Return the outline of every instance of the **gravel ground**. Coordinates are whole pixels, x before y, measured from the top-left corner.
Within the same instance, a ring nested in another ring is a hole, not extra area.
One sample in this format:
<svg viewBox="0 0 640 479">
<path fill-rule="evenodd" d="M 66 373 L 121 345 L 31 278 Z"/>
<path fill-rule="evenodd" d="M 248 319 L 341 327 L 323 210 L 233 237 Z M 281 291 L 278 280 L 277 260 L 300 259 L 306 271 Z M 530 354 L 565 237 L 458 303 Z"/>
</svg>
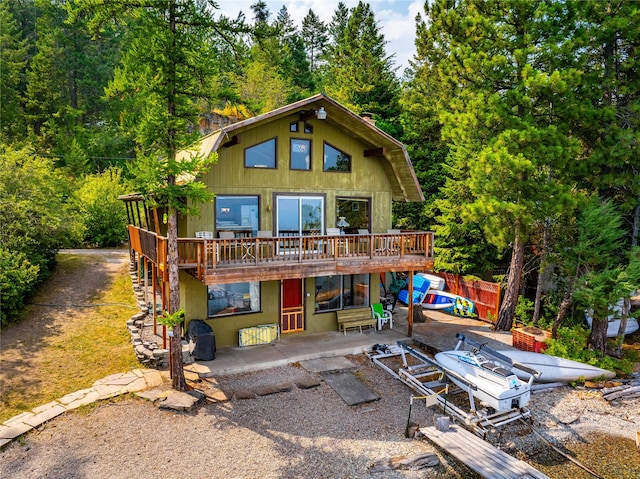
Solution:
<svg viewBox="0 0 640 479">
<path fill-rule="evenodd" d="M 4 449 L 1 454 L 0 477 L 16 479 L 51 478 L 221 478 L 231 479 L 250 478 L 350 478 L 473 478 L 478 477 L 459 462 L 445 455 L 424 439 L 405 437 L 411 390 L 363 356 L 348 357 L 358 365 L 355 374 L 381 397 L 378 401 L 350 407 L 322 380 L 316 388 L 300 389 L 247 399 L 237 399 L 234 393 L 259 386 L 288 383 L 315 376 L 296 365 L 259 372 L 218 378 L 217 383 L 200 385 L 222 389 L 231 400 L 203 406 L 193 413 L 169 412 L 139 398 L 127 398 L 98 404 L 94 407 L 56 419 Z M 607 478 L 640 478 L 640 454 L 633 441 L 636 431 L 640 431 L 640 399 L 611 406 L 598 391 L 576 390 L 564 387 L 533 395 L 530 405 L 536 430 Z M 509 425 L 488 439 L 516 456 L 529 462 L 553 478 L 570 478 L 592 477 L 555 453 L 526 424 Z M 439 458 L 440 465 L 419 470 L 398 470 L 375 473 L 368 471 L 371 464 L 399 456 L 409 456 L 431 452 Z M 410 421 L 430 426 L 437 412 L 414 404 Z M 616 446 L 616 454 L 609 465 L 593 464 L 596 450 Z M 585 455 L 575 451 L 585 445 Z"/>
</svg>

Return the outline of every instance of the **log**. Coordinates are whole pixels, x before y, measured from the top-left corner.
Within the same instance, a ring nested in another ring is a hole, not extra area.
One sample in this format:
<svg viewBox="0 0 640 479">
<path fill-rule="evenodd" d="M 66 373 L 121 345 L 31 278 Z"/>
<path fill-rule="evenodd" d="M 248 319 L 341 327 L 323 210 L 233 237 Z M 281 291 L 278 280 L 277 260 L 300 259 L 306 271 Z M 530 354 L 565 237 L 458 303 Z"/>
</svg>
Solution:
<svg viewBox="0 0 640 479">
<path fill-rule="evenodd" d="M 397 456 L 389 459 L 376 462 L 371 465 L 368 469 L 370 473 L 383 472 L 391 470 L 423 469 L 423 468 L 436 466 L 440 464 L 439 458 L 433 453 L 425 453 L 411 456 Z"/>
<path fill-rule="evenodd" d="M 606 388 L 602 388 L 603 397 L 614 392 L 624 390 L 628 388 L 630 386 L 626 385 L 623 385 L 619 386 Z"/>
<path fill-rule="evenodd" d="M 616 391 L 611 393 L 604 396 L 605 399 L 609 401 L 623 397 L 631 394 L 640 393 L 640 386 L 636 386 L 632 387 L 628 387 L 623 390 Z"/>
<path fill-rule="evenodd" d="M 421 304 L 414 304 L 412 305 L 413 309 L 413 319 L 414 323 L 425 323 L 427 318 L 424 314 L 424 311 Z"/>
</svg>

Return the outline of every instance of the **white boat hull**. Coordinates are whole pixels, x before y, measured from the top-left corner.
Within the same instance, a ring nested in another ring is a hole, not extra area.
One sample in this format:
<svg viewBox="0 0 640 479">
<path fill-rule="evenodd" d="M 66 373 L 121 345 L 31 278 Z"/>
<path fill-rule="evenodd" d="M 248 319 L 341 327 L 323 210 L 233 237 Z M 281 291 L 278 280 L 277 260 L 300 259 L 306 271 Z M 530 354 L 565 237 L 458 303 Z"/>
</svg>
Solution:
<svg viewBox="0 0 640 479">
<path fill-rule="evenodd" d="M 531 352 L 516 350 L 500 350 L 499 353 L 510 358 L 514 362 L 519 363 L 530 368 L 538 371 L 540 375 L 534 382 L 542 383 L 561 382 L 566 383 L 579 380 L 590 380 L 602 377 L 609 379 L 616 377 L 614 372 L 595 367 L 590 365 L 567 359 L 540 353 Z M 514 368 L 513 371 L 521 380 L 528 380 L 529 374 Z"/>
<path fill-rule="evenodd" d="M 612 338 L 617 336 L 620 326 L 620 319 L 611 319 L 611 317 L 608 321 L 607 332 L 607 337 Z M 637 319 L 630 317 L 627 320 L 627 324 L 623 335 L 629 335 L 639 330 L 640 326 Z M 585 318 L 590 329 L 591 329 L 592 325 L 592 317 L 587 313 L 585 313 Z"/>
<path fill-rule="evenodd" d="M 459 295 L 443 291 L 429 290 L 423 299 L 422 306 L 425 309 L 444 310 L 445 312 L 464 317 L 468 317 L 475 316 L 475 304 L 470 300 Z"/>
<path fill-rule="evenodd" d="M 458 296 L 451 293 L 446 292 L 442 291 L 429 291 L 426 296 L 424 302 L 423 300 L 422 307 L 425 309 L 438 309 L 453 308 L 455 300 Z M 430 297 L 431 295 L 434 302 L 428 302 Z"/>
<path fill-rule="evenodd" d="M 488 406 L 499 412 L 503 412 L 525 407 L 530 399 L 530 384 L 521 380 L 513 373 L 492 363 L 495 369 L 488 369 L 484 367 L 472 364 L 476 356 L 473 352 L 457 350 L 453 350 L 435 354 L 435 359 L 443 368 L 446 374 L 447 370 L 452 371 L 470 383 L 476 385 L 478 390 L 473 390 L 466 384 L 456 379 L 455 375 L 448 375 L 449 379 L 462 389 L 470 393 L 477 399 Z"/>
</svg>

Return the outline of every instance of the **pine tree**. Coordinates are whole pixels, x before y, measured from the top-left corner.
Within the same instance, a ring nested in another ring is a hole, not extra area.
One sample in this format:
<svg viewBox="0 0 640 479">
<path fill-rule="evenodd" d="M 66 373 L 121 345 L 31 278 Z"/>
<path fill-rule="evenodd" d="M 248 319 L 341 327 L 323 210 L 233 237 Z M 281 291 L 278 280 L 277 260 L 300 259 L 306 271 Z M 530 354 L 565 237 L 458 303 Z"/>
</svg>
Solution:
<svg viewBox="0 0 640 479">
<path fill-rule="evenodd" d="M 395 118 L 399 113 L 398 105 L 399 85 L 393 69 L 393 56 L 386 56 L 384 35 L 380 31 L 373 12 L 368 4 L 360 3 L 350 11 L 346 24 L 342 24 L 343 10 L 337 9 L 331 28 L 333 44 L 328 52 L 328 71 L 324 89 L 327 94 L 356 112 L 368 111 L 382 119 Z"/>
<path fill-rule="evenodd" d="M 178 214 L 195 214 L 200 203 L 210 201 L 211 197 L 203 183 L 196 181 L 178 184 L 178 176 L 202 174 L 215 158 L 195 158 L 176 160 L 177 151 L 191 143 L 198 117 L 200 98 L 210 99 L 212 92 L 207 89 L 209 76 L 215 72 L 215 59 L 212 55 L 211 38 L 220 26 L 212 17 L 208 2 L 202 1 L 160 0 L 149 2 L 142 0 L 78 1 L 79 13 L 91 14 L 90 26 L 95 33 L 112 20 L 136 20 L 129 23 L 133 35 L 108 90 L 109 95 L 130 98 L 130 105 L 137 109 L 134 133 L 142 152 L 137 167 L 137 185 L 141 193 L 153 204 L 164 206 L 168 208 L 167 241 L 167 258 L 169 286 L 169 309 L 165 322 L 174 329 L 171 341 L 171 370 L 174 389 L 186 390 L 182 361 L 181 330 L 180 322 L 185 318 L 180 305 L 177 241 L 177 226 Z"/>
<path fill-rule="evenodd" d="M 322 60 L 329 40 L 327 27 L 313 11 L 314 10 L 310 9 L 304 18 L 302 24 L 302 38 L 304 43 L 310 70 L 313 75 L 321 67 L 327 63 Z"/>
<path fill-rule="evenodd" d="M 635 277 L 638 257 L 626 255 L 622 247 L 624 243 L 624 233 L 621 216 L 611 201 L 602 201 L 594 194 L 583 207 L 576 223 L 575 233 L 563 244 L 565 251 L 557 260 L 557 264 L 569 279 L 561 309 L 552 329 L 554 336 L 562 319 L 562 315 L 574 299 L 582 310 L 591 309 L 593 319 L 589 342 L 596 350 L 606 353 L 606 336 L 608 325 L 607 317 L 611 314 L 610 305 L 614 304 L 622 297 L 628 297 L 640 278 Z"/>
<path fill-rule="evenodd" d="M 537 225 L 554 212 L 571 207 L 570 181 L 563 181 L 579 151 L 579 143 L 572 135 L 570 117 L 579 106 L 574 94 L 579 83 L 579 72 L 573 68 L 575 52 L 570 49 L 572 10 L 564 5 L 535 2 L 463 1 L 453 5 L 445 0 L 437 1 L 427 9 L 429 26 L 421 31 L 425 44 L 425 63 L 431 65 L 441 85 L 435 90 L 444 139 L 449 145 L 451 166 L 460 176 L 457 181 L 463 182 L 453 192 L 464 190 L 468 200 L 460 208 L 461 220 L 481 226 L 486 240 L 499 249 L 509 249 L 511 256 L 506 288 L 496 327 L 500 330 L 510 330 L 520 289 L 526 246 Z M 546 181 L 551 167 L 551 181 Z"/>
<path fill-rule="evenodd" d="M 638 245 L 638 233 L 640 217 L 640 163 L 636 160 L 640 154 L 640 55 L 640 9 L 637 1 L 627 0 L 613 2 L 591 0 L 580 4 L 580 11 L 585 28 L 584 36 L 589 45 L 589 53 L 585 67 L 585 86 L 594 85 L 589 90 L 593 107 L 589 114 L 583 116 L 578 130 L 583 136 L 587 150 L 588 160 L 585 164 L 584 176 L 587 181 L 603 195 L 615 201 L 629 225 L 630 244 Z"/>
<path fill-rule="evenodd" d="M 287 99 L 287 103 L 293 102 L 308 96 L 314 85 L 302 38 L 288 12 L 287 8 L 284 5 L 279 12 L 274 27 L 277 31 L 281 53 L 281 58 L 278 70 L 282 77 L 293 84 L 292 92 Z"/>
<path fill-rule="evenodd" d="M 25 137 L 25 131 L 22 119 L 23 114 L 22 95 L 21 87 L 24 82 L 24 70 L 27 64 L 27 41 L 21 36 L 19 26 L 10 10 L 8 0 L 0 0 L 0 41 L 0 129 L 3 141 L 10 142 Z"/>
</svg>

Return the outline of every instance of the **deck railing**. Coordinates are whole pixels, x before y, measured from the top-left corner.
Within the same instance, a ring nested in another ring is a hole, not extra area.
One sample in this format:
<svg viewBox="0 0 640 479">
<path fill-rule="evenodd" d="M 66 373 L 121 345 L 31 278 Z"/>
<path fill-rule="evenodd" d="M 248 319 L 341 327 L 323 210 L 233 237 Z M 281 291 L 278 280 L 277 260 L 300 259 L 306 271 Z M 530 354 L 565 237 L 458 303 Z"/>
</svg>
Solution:
<svg viewBox="0 0 640 479">
<path fill-rule="evenodd" d="M 404 232 L 396 233 L 357 235 L 333 235 L 287 236 L 267 238 L 261 237 L 246 237 L 227 239 L 178 238 L 178 255 L 180 267 L 184 269 L 197 269 L 197 278 L 202 278 L 207 270 L 231 267 L 302 263 L 318 261 L 341 261 L 351 259 L 401 258 L 409 255 L 433 258 L 433 232 Z M 130 225 L 129 230 L 132 248 L 157 263 L 160 268 L 165 269 L 167 258 L 167 238 Z M 151 246 L 155 236 L 155 248 Z"/>
</svg>

